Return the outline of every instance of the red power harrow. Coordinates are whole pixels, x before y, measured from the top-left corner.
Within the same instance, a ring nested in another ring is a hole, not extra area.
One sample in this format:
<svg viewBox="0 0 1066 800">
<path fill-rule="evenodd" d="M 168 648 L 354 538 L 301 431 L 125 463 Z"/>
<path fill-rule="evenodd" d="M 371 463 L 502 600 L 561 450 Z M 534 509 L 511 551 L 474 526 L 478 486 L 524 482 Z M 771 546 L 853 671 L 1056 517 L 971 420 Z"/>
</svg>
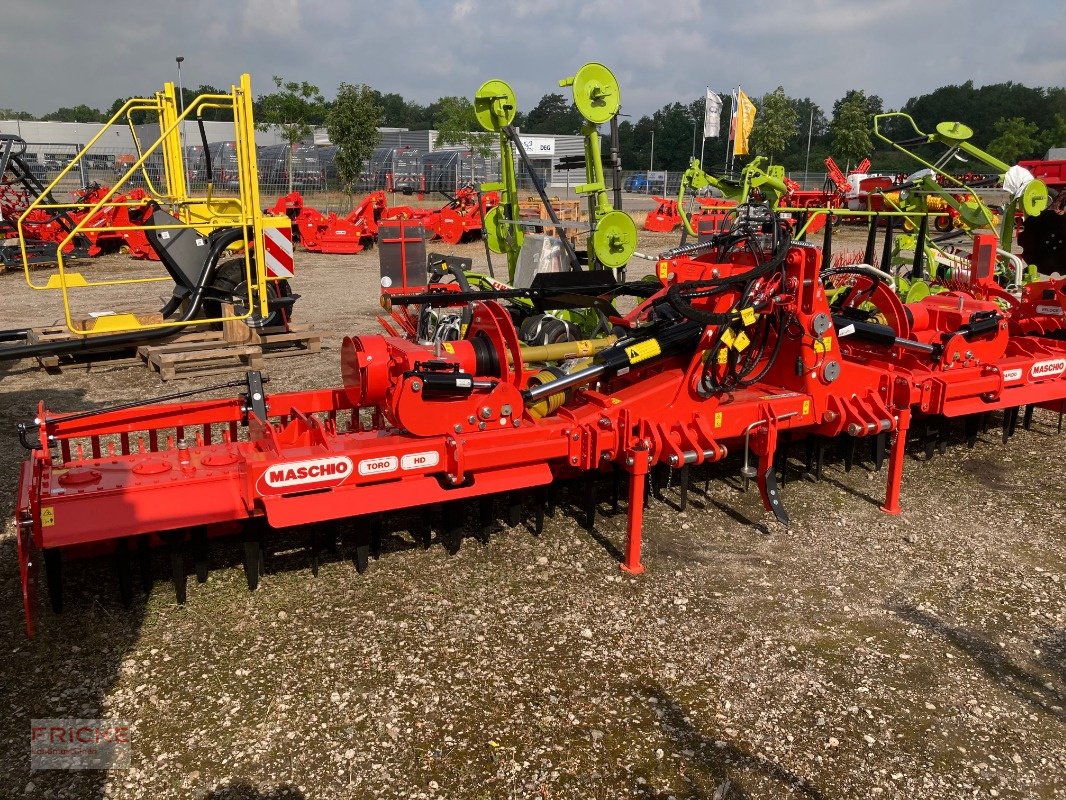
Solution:
<svg viewBox="0 0 1066 800">
<path fill-rule="evenodd" d="M 1019 406 L 1061 410 L 1066 393 L 1066 341 L 1024 334 L 1019 305 L 1006 311 L 981 289 L 991 284 L 995 240 L 977 236 L 967 286 L 904 306 L 880 273 L 860 265 L 822 270 L 820 249 L 789 239 L 789 226 L 764 209 L 741 207 L 732 228 L 703 243 L 678 248 L 659 258 L 656 283 L 605 284 L 568 274 L 558 289 L 527 290 L 525 298 L 542 312 L 580 304 L 606 309 L 615 327 L 614 343 L 573 342 L 573 359 L 546 364 L 522 345 L 504 301 L 520 290 L 488 292 L 427 291 L 387 298 L 394 307 L 470 305 L 470 322 L 461 339 L 431 346 L 395 336 L 346 337 L 341 350 L 341 388 L 268 395 L 254 372 L 241 395 L 231 399 L 127 406 L 63 416 L 40 406 L 37 418 L 19 431 L 31 454 L 22 467 L 17 499 L 18 549 L 28 632 L 32 635 L 36 569 L 43 563 L 53 609 L 62 608 L 62 566 L 67 557 L 97 551 L 115 553 L 121 599 L 132 597 L 131 559 L 158 546 L 169 548 L 177 599 L 185 600 L 187 556 L 205 581 L 208 541 L 223 535 L 242 535 L 249 588 L 256 588 L 271 533 L 308 525 L 315 568 L 319 543 L 336 541 L 330 524 L 347 519 L 360 572 L 380 548 L 383 518 L 404 509 L 424 510 L 412 533 L 428 547 L 431 535 L 430 505 L 443 504 L 442 541 L 457 549 L 452 501 L 484 500 L 503 494 L 516 522 L 531 491 L 534 530 L 541 530 L 548 488 L 554 481 L 585 477 L 586 525 L 596 521 L 598 483 L 613 478 L 617 501 L 625 484 L 627 523 L 622 570 L 640 574 L 643 513 L 650 473 L 678 469 L 684 499 L 689 468 L 734 458 L 743 477 L 756 481 L 765 507 L 781 522 L 788 522 L 774 459 L 799 440 L 821 451 L 831 438 L 873 442 L 877 463 L 889 459 L 884 511 L 898 514 L 907 431 L 917 422 L 931 455 L 951 419 L 964 418 L 971 445 L 989 412 L 1003 411 L 1005 436 L 1014 427 Z M 616 313 L 609 301 L 621 295 L 637 297 L 637 307 L 626 316 Z"/>
<path fill-rule="evenodd" d="M 414 219 L 422 222 L 427 238 L 438 238 L 449 244 L 457 244 L 480 235 L 483 224 L 483 216 L 500 203 L 499 194 L 493 191 L 479 194 L 473 186 L 465 186 L 460 188 L 447 204 L 436 210 L 423 209 L 406 206 L 391 207 L 382 214 L 382 218 L 391 219 Z"/>
</svg>

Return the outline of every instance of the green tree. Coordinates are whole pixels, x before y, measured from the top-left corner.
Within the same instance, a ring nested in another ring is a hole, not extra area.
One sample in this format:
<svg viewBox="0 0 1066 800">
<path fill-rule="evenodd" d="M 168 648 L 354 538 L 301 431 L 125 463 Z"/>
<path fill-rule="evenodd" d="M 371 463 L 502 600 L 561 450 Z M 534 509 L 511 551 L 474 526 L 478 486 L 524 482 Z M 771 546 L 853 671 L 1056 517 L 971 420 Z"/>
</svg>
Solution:
<svg viewBox="0 0 1066 800">
<path fill-rule="evenodd" d="M 1029 123 L 1022 117 L 1004 117 L 996 121 L 993 127 L 996 136 L 988 145 L 989 153 L 1012 165 L 1022 158 L 1041 156 L 1042 139 L 1038 126 L 1034 123 Z"/>
<path fill-rule="evenodd" d="M 353 190 L 353 185 L 358 179 L 378 142 L 378 129 L 384 113 L 377 101 L 379 94 L 365 84 L 356 85 L 341 83 L 334 101 L 326 118 L 326 129 L 330 139 L 338 148 L 334 161 L 339 177 L 350 194 Z"/>
<path fill-rule="evenodd" d="M 475 117 L 473 103 L 468 98 L 452 96 L 441 98 L 438 102 L 438 108 L 436 120 L 437 140 L 439 144 L 463 145 L 469 147 L 472 158 L 477 157 L 486 158 L 492 155 L 496 134 L 482 130 Z"/>
<path fill-rule="evenodd" d="M 258 98 L 255 114 L 257 119 L 256 128 L 267 131 L 274 127 L 280 130 L 282 137 L 289 146 L 287 157 L 288 191 L 292 192 L 293 176 L 292 152 L 295 146 L 312 135 L 314 125 L 324 123 L 326 111 L 325 101 L 318 87 L 306 81 L 284 81 L 280 76 L 272 76 L 278 91 Z"/>
<path fill-rule="evenodd" d="M 0 108 L 0 119 L 8 120 L 32 121 L 37 118 L 28 112 L 18 111 L 8 108 Z"/>
<path fill-rule="evenodd" d="M 830 126 L 832 150 L 840 157 L 844 159 L 848 167 L 870 153 L 873 147 L 870 136 L 871 119 L 868 100 L 863 92 L 853 90 L 834 106 L 834 115 Z"/>
<path fill-rule="evenodd" d="M 1043 140 L 1043 147 L 1045 151 L 1052 148 L 1066 147 L 1066 117 L 1058 113 L 1054 119 L 1054 124 L 1050 129 L 1046 131 Z"/>
<path fill-rule="evenodd" d="M 756 105 L 759 109 L 752 128 L 750 145 L 753 153 L 769 156 L 772 162 L 786 152 L 790 142 L 797 133 L 798 116 L 792 100 L 786 95 L 783 86 L 778 86 L 775 90 L 763 96 Z"/>
<path fill-rule="evenodd" d="M 524 133 L 537 134 L 576 134 L 580 132 L 583 120 L 574 103 L 559 93 L 550 93 L 543 96 L 536 106 L 526 114 L 525 125 L 522 129 Z"/>
<path fill-rule="evenodd" d="M 40 117 L 42 121 L 76 122 L 89 123 L 101 122 L 106 121 L 107 117 L 98 109 L 90 107 L 84 104 L 80 104 L 72 108 L 68 107 L 62 107 L 55 111 Z"/>
</svg>

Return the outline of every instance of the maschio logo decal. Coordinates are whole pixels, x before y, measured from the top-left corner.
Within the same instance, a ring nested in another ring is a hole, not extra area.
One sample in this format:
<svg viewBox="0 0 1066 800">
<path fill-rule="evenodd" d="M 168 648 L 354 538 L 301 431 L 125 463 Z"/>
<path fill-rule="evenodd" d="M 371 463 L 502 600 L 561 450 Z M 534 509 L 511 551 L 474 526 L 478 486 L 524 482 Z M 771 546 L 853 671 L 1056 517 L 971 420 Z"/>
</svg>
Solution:
<svg viewBox="0 0 1066 800">
<path fill-rule="evenodd" d="M 351 459 L 345 456 L 338 456 L 297 461 L 277 464 L 270 467 L 261 475 L 259 482 L 261 491 L 274 492 L 307 487 L 320 488 L 339 485 L 353 473 L 353 464 Z"/>
<path fill-rule="evenodd" d="M 1030 369 L 1029 375 L 1031 380 L 1041 380 L 1055 377 L 1066 371 L 1066 359 L 1054 359 L 1035 363 Z"/>
</svg>

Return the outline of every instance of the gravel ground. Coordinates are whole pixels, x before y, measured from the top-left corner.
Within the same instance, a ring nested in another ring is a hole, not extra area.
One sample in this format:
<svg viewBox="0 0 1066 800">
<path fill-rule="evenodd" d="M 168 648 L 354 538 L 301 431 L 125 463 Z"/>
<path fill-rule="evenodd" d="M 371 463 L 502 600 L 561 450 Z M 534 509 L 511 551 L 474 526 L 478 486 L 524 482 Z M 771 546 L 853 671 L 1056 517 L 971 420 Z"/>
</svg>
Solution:
<svg viewBox="0 0 1066 800">
<path fill-rule="evenodd" d="M 179 607 L 167 582 L 123 609 L 107 562 L 82 562 L 68 569 L 67 611 L 57 617 L 42 609 L 37 640 L 24 639 L 12 523 L 0 539 L 0 624 L 5 652 L 0 664 L 1 797 L 378 798 L 613 798 L 1066 797 L 1066 552 L 1061 467 L 1066 439 L 1056 434 L 1057 416 L 1041 412 L 1004 447 L 994 427 L 971 451 L 956 440 L 944 456 L 908 458 L 900 518 L 878 512 L 885 479 L 866 464 L 847 473 L 832 459 L 820 484 L 801 474 L 797 460 L 783 493 L 794 523 L 784 530 L 763 512 L 755 490 L 743 493 L 734 459 L 696 476 L 688 512 L 678 512 L 676 491 L 651 506 L 645 519 L 647 574 L 625 578 L 616 567 L 625 520 L 604 504 L 594 532 L 584 531 L 569 512 L 583 488 L 565 486 L 541 536 L 508 524 L 502 501 L 487 544 L 471 526 L 457 555 L 416 546 L 405 514 L 389 521 L 382 558 L 359 576 L 344 546 L 313 576 L 298 531 L 279 537 L 258 592 L 248 593 L 234 546 L 214 547 L 209 582 L 190 585 L 188 604 Z M 272 391 L 335 384 L 340 337 L 375 330 L 377 254 L 373 251 L 352 257 L 298 254 L 298 316 L 323 332 L 323 354 L 268 362 Z M 52 376 L 23 362 L 2 367 L 0 425 L 8 445 L 0 456 L 6 518 L 22 454 L 12 433 L 42 397 L 54 410 L 74 410 L 173 390 L 138 365 L 71 366 Z M 31 717 L 120 717 L 133 723 L 133 766 L 126 771 L 29 771 L 28 730 Z M 42 321 L 18 275 L 3 275 L 0 308 L 7 326 Z M 642 235 L 642 251 L 657 252 L 677 239 Z M 480 243 L 453 248 L 484 262 Z M 862 233 L 848 232 L 853 248 L 861 249 Z M 119 268 L 104 262 L 93 275 Z"/>
</svg>

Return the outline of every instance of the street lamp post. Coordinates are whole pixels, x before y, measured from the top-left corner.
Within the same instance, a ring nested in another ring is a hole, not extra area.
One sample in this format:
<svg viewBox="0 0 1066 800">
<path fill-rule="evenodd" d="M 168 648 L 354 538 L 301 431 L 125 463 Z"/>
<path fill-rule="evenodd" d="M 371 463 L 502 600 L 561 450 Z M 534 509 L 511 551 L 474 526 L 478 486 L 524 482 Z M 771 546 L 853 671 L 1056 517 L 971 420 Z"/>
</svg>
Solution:
<svg viewBox="0 0 1066 800">
<path fill-rule="evenodd" d="M 178 86 L 179 115 L 184 114 L 184 103 L 182 82 L 181 75 L 181 66 L 185 58 L 180 55 L 176 57 Z M 180 134 L 182 149 L 182 158 L 185 159 L 185 127 L 183 119 Z"/>
</svg>

